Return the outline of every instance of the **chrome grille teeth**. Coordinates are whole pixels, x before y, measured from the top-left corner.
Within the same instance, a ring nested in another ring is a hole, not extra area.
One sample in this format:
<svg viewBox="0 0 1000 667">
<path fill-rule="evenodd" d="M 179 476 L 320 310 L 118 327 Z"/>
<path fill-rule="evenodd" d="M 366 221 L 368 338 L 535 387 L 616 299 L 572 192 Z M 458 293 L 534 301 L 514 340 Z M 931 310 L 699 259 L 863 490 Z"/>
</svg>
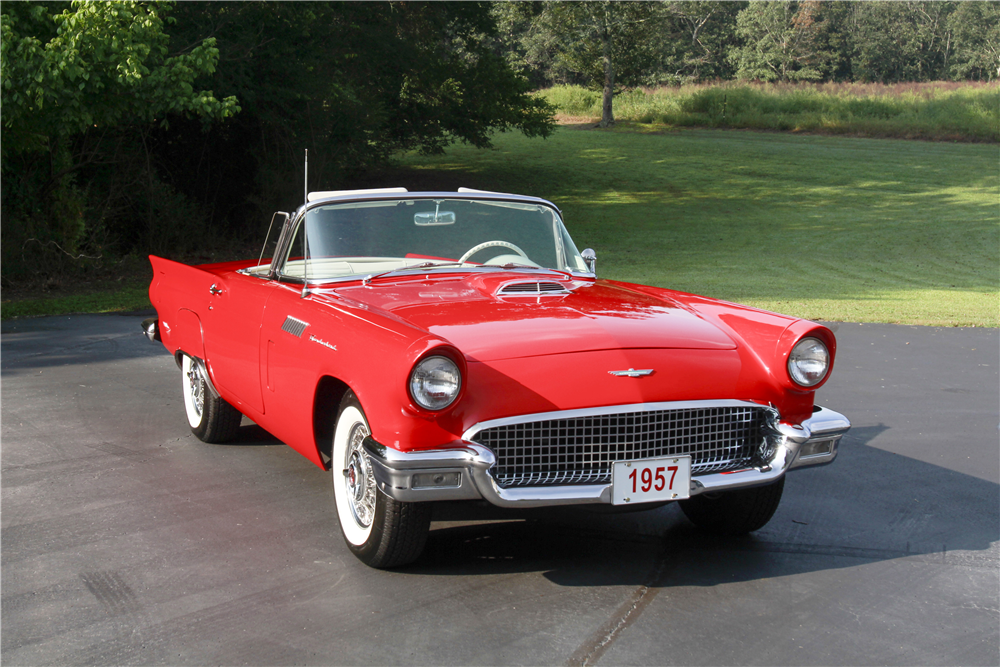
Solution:
<svg viewBox="0 0 1000 667">
<path fill-rule="evenodd" d="M 479 432 L 471 439 L 495 452 L 497 463 L 491 472 L 500 487 L 610 483 L 612 462 L 620 460 L 634 460 L 664 456 L 688 455 L 692 456 L 692 474 L 732 471 L 751 467 L 765 440 L 766 408 L 734 407 L 715 407 L 674 410 L 661 410 L 557 419 L 492 427 Z"/>
</svg>

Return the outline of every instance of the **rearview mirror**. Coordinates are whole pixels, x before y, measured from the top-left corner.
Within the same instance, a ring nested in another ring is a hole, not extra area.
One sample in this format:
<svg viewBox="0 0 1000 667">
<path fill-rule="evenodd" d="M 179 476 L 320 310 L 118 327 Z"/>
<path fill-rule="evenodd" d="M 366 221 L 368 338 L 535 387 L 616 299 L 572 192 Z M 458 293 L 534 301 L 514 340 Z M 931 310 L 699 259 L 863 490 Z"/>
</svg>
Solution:
<svg viewBox="0 0 1000 667">
<path fill-rule="evenodd" d="M 456 217 L 454 212 L 450 211 L 443 211 L 437 210 L 433 212 L 428 212 L 416 213 L 414 216 L 414 223 L 419 226 L 442 225 L 450 225 L 456 223 Z"/>
</svg>

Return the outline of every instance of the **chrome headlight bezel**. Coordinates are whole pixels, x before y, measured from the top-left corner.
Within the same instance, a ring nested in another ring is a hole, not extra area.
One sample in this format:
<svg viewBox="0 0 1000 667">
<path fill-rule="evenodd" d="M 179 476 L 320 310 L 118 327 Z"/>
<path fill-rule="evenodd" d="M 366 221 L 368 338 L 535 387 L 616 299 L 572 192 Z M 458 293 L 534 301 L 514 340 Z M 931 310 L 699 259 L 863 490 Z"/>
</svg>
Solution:
<svg viewBox="0 0 1000 667">
<path fill-rule="evenodd" d="M 826 377 L 830 368 L 831 355 L 827 346 L 823 341 L 815 337 L 805 337 L 798 341 L 793 347 L 789 354 L 787 364 L 787 371 L 790 378 L 797 385 L 808 388 L 818 386 Z"/>
<path fill-rule="evenodd" d="M 450 357 L 438 354 L 425 357 L 419 360 L 412 369 L 407 382 L 410 398 L 421 409 L 437 412 L 449 408 L 457 399 L 462 389 L 462 375 L 460 367 Z"/>
</svg>

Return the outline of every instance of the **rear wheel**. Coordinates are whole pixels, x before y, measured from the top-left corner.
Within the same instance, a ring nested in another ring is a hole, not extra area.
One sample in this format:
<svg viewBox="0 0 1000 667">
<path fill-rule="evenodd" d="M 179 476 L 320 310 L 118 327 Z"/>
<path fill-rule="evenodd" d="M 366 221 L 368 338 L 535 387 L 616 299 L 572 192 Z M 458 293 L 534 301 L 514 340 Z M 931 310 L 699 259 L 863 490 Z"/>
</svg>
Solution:
<svg viewBox="0 0 1000 667">
<path fill-rule="evenodd" d="M 341 404 L 334 435 L 331 465 L 335 499 L 341 530 L 348 547 L 361 561 L 374 568 L 388 568 L 403 565 L 417 559 L 424 548 L 429 530 L 431 508 L 428 503 L 410 503 L 395 501 L 378 489 L 370 460 L 362 446 L 363 441 L 371 432 L 360 404 L 353 392 L 348 391 Z"/>
<path fill-rule="evenodd" d="M 214 396 L 209 389 L 204 374 L 203 366 L 187 355 L 182 356 L 182 387 L 185 409 L 189 425 L 195 436 L 207 443 L 221 443 L 235 438 L 239 430 L 242 414 L 222 398 Z"/>
<path fill-rule="evenodd" d="M 701 529 L 718 534 L 731 535 L 741 535 L 758 530 L 768 523 L 779 505 L 783 490 L 784 476 L 776 482 L 763 486 L 716 493 L 709 492 L 679 501 L 680 507 L 689 520 Z"/>
</svg>

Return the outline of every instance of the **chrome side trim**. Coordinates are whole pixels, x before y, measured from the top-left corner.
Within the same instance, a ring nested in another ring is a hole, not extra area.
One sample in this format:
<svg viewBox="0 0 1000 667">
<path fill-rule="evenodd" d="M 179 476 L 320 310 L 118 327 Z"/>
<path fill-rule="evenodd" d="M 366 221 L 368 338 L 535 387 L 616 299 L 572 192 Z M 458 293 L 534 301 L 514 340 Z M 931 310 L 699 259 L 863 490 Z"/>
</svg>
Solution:
<svg viewBox="0 0 1000 667">
<path fill-rule="evenodd" d="M 608 371 L 610 375 L 621 377 L 641 377 L 650 375 L 654 373 L 654 369 L 644 369 L 638 370 L 630 368 L 631 369 L 616 371 Z"/>
</svg>

